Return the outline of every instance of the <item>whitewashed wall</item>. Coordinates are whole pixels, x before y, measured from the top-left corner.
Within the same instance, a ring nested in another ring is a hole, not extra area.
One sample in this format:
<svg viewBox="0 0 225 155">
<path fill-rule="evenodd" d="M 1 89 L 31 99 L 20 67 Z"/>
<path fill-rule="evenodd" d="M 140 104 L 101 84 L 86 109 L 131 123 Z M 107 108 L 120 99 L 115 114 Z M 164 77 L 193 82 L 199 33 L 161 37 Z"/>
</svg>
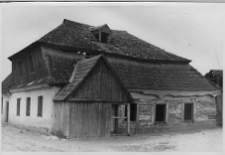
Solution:
<svg viewBox="0 0 225 155">
<path fill-rule="evenodd" d="M 11 94 L 11 97 L 9 101 L 9 123 L 11 123 L 21 125 L 37 127 L 42 127 L 50 129 L 52 126 L 54 120 L 53 105 L 53 99 L 56 93 L 58 92 L 59 88 L 55 87 L 47 87 L 49 88 L 45 88 L 33 90 L 19 92 L 15 92 Z M 43 96 L 43 108 L 42 117 L 37 116 L 38 102 L 38 96 Z M 30 116 L 26 116 L 26 103 L 27 97 L 31 97 L 30 110 Z M 21 97 L 20 110 L 20 116 L 16 116 L 17 108 L 17 99 Z"/>
<path fill-rule="evenodd" d="M 10 96 L 8 94 L 4 94 L 2 96 L 3 97 L 3 107 L 2 107 L 3 109 L 2 109 L 3 110 L 3 113 L 1 113 L 1 120 L 2 122 L 5 122 L 5 119 L 6 119 L 6 103 L 8 101 L 10 102 Z M 2 105 L 1 106 L 2 106 Z"/>
</svg>

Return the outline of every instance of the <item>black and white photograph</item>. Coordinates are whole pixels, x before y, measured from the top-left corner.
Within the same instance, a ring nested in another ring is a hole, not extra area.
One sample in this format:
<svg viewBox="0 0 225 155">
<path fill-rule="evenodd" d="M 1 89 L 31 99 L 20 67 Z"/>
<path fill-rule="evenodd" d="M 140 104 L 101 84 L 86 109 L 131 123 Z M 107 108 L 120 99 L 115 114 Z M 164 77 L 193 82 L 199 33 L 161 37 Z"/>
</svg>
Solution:
<svg viewBox="0 0 225 155">
<path fill-rule="evenodd" d="M 105 152 L 112 153 L 119 152 L 150 153 L 155 152 L 166 153 L 171 152 L 208 153 L 223 154 L 223 108 L 223 54 L 225 42 L 225 3 L 148 2 L 125 3 L 113 2 L 107 2 L 39 3 L 9 3 L 1 4 L 1 117 L 1 153 L 36 152 Z"/>
</svg>

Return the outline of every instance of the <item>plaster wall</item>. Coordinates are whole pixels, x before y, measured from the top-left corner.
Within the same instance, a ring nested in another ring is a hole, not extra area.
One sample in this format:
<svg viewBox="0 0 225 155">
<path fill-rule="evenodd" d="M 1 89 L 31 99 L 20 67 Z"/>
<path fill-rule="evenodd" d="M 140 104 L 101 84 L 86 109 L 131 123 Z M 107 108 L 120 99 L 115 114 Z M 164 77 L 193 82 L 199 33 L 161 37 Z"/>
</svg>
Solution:
<svg viewBox="0 0 225 155">
<path fill-rule="evenodd" d="M 197 123 L 199 121 L 206 121 L 210 119 L 215 119 L 216 113 L 216 106 L 214 97 L 211 95 L 202 95 L 198 96 L 198 95 L 187 96 L 163 95 L 151 94 L 131 93 L 132 96 L 137 104 L 137 120 L 133 122 L 131 122 L 131 131 L 136 132 L 148 132 L 151 127 L 155 126 L 155 117 L 156 105 L 159 104 L 165 104 L 166 106 L 166 116 L 165 120 L 167 125 L 180 124 L 185 123 L 184 118 L 184 108 L 186 103 L 192 103 L 193 105 L 193 123 Z M 120 122 L 120 126 L 121 130 L 126 128 L 126 122 Z M 123 113 L 120 115 L 124 115 Z"/>
<path fill-rule="evenodd" d="M 53 99 L 56 93 L 58 92 L 59 88 L 55 87 L 49 87 L 45 88 L 26 91 L 16 92 L 12 93 L 10 97 L 9 106 L 9 123 L 26 126 L 36 127 L 40 127 L 44 128 L 51 129 L 54 122 L 54 117 L 53 108 L 54 104 L 53 103 Z M 43 96 L 43 108 L 42 117 L 38 116 L 37 117 L 38 101 L 38 96 Z M 31 97 L 30 108 L 30 116 L 26 116 L 26 101 L 27 97 Z M 17 106 L 17 99 L 21 97 L 20 108 L 20 116 L 16 116 Z"/>
<path fill-rule="evenodd" d="M 1 121 L 4 122 L 6 121 L 6 113 L 7 115 L 6 110 L 6 102 L 9 102 L 10 104 L 10 96 L 7 94 L 3 94 L 2 97 L 3 101 L 2 99 L 2 104 L 4 104 L 0 106 L 2 106 L 1 109 L 2 107 L 1 111 L 2 109 L 1 114 Z"/>
</svg>

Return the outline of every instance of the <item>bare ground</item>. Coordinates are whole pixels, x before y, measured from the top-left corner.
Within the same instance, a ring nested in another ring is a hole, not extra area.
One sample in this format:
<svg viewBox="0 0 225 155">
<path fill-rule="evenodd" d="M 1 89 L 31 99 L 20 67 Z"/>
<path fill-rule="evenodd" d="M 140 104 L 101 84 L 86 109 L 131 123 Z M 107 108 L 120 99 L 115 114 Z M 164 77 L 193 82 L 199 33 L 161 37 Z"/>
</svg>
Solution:
<svg viewBox="0 0 225 155">
<path fill-rule="evenodd" d="M 170 152 L 222 152 L 222 128 L 215 125 L 215 121 L 212 121 L 208 123 L 204 122 L 200 123 L 177 125 L 172 127 L 170 126 L 154 126 L 149 133 L 126 136 L 121 135 L 103 138 L 77 138 L 68 140 L 59 138 L 54 136 L 48 136 L 37 133 L 35 133 L 17 128 L 10 125 L 3 125 L 2 130 L 2 151 L 8 151 L 49 152 L 72 152 L 76 151 L 81 152 L 163 152 L 161 151 Z"/>
</svg>

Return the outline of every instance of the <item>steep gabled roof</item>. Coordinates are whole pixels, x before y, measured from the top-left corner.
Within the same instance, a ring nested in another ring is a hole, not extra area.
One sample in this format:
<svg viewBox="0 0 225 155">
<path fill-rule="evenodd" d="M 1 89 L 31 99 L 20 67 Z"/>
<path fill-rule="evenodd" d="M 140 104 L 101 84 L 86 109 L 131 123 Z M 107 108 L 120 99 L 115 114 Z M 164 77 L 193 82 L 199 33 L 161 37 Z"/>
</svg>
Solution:
<svg viewBox="0 0 225 155">
<path fill-rule="evenodd" d="M 55 97 L 54 100 L 57 101 L 62 101 L 66 99 L 71 93 L 77 89 L 89 74 L 94 68 L 98 62 L 101 58 L 106 62 L 106 64 L 110 69 L 114 76 L 120 84 L 125 91 L 126 91 L 129 96 L 130 99 L 133 99 L 127 90 L 123 85 L 119 78 L 113 70 L 113 69 L 106 59 L 101 55 L 99 55 L 94 57 L 80 61 L 76 64 L 76 68 L 75 66 L 70 83 L 63 87 Z"/>
<path fill-rule="evenodd" d="M 110 53 L 137 58 L 149 60 L 161 60 L 174 61 L 189 62 L 191 61 L 167 52 L 163 50 L 132 35 L 125 31 L 112 30 L 112 36 L 110 44 L 101 43 L 97 41 L 91 31 L 95 27 L 88 25 L 70 21 L 65 19 L 64 22 L 59 26 L 41 38 L 38 42 L 46 43 L 55 45 L 64 46 L 82 49 L 97 51 L 105 52 L 106 53 Z"/>
<path fill-rule="evenodd" d="M 100 26 L 94 27 L 90 30 L 93 31 L 103 29 L 108 30 L 106 31 L 111 32 L 111 30 L 107 24 L 105 24 Z"/>
</svg>

